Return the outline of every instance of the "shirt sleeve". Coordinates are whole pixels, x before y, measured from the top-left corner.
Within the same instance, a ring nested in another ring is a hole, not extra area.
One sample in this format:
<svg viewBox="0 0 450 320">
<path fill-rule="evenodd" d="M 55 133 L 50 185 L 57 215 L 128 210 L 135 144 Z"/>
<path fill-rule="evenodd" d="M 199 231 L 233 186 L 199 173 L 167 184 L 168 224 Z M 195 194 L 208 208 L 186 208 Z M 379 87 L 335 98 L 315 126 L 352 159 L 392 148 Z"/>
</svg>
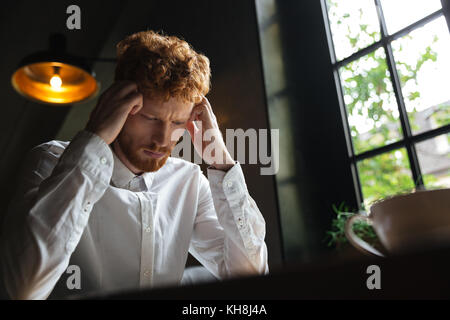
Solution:
<svg viewBox="0 0 450 320">
<path fill-rule="evenodd" d="M 65 149 L 49 143 L 35 147 L 29 153 L 22 170 L 18 185 L 18 190 L 10 205 L 3 226 L 2 238 L 0 242 L 0 263 L 3 283 L 10 299 L 47 299 L 60 277 L 67 267 L 72 254 L 79 242 L 93 206 L 103 195 L 109 184 L 113 168 L 113 160 L 112 151 L 105 141 L 95 134 L 84 130 L 79 132 Z"/>
<path fill-rule="evenodd" d="M 255 202 L 249 194 L 240 164 L 236 161 L 234 166 L 226 172 L 219 170 L 208 168 L 208 180 L 198 167 L 200 174 L 199 201 L 190 248 L 190 253 L 218 279 L 223 279 L 238 276 L 261 274 L 268 274 L 267 247 L 264 240 L 265 236 L 265 221 Z"/>
</svg>

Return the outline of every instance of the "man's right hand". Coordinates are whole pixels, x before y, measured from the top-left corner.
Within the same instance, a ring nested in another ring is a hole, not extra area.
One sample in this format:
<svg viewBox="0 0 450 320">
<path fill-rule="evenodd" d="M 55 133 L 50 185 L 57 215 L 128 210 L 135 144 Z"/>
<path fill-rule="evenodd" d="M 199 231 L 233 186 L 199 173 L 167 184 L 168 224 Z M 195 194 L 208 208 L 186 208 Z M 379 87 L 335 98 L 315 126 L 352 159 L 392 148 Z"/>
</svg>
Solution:
<svg viewBox="0 0 450 320">
<path fill-rule="evenodd" d="M 137 83 L 130 81 L 119 81 L 111 85 L 100 97 L 94 110 L 91 112 L 90 117 L 85 129 L 100 136 L 107 144 L 111 144 L 119 134 L 122 129 L 129 114 L 135 115 L 143 107 L 143 98 L 142 93 L 138 92 Z"/>
</svg>

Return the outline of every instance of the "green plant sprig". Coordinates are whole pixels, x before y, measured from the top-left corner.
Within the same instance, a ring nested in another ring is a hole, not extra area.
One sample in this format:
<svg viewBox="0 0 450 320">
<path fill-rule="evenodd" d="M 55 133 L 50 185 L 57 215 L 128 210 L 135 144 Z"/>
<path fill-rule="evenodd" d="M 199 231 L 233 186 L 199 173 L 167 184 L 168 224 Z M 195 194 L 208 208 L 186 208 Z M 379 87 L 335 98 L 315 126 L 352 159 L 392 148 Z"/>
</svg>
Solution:
<svg viewBox="0 0 450 320">
<path fill-rule="evenodd" d="M 335 212 L 336 216 L 332 221 L 331 230 L 327 231 L 326 234 L 327 235 L 326 240 L 328 240 L 327 247 L 335 246 L 339 248 L 344 244 L 349 243 L 345 235 L 345 226 L 348 219 L 358 213 L 351 212 L 343 201 L 337 208 L 333 203 L 332 207 L 334 212 Z M 371 244 L 378 247 L 379 245 L 379 241 L 374 229 L 370 224 L 364 221 L 356 221 L 353 226 L 353 230 L 357 236 L 361 238 Z"/>
</svg>

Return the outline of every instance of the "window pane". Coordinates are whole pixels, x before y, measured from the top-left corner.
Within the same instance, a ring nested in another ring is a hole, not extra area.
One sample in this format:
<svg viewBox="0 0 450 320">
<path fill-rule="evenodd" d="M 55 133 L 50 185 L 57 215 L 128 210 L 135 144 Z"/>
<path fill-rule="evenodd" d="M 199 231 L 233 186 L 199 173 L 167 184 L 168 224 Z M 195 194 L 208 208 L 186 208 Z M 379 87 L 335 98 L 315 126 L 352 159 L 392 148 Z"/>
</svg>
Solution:
<svg viewBox="0 0 450 320">
<path fill-rule="evenodd" d="M 371 158 L 358 162 L 358 168 L 364 200 L 366 208 L 374 201 L 385 197 L 391 195 L 412 190 L 414 188 L 414 184 L 411 173 L 407 154 L 405 149 L 402 148 Z"/>
<path fill-rule="evenodd" d="M 423 177 L 424 183 L 427 188 L 450 188 L 450 133 L 441 135 L 429 140 L 424 141 L 416 144 L 416 148 Z"/>
<path fill-rule="evenodd" d="M 385 145 L 398 140 L 402 135 L 398 109 L 386 62 L 384 48 L 380 48 L 363 57 L 348 64 L 340 69 L 341 80 L 344 93 L 344 100 L 346 105 L 354 148 L 356 153 L 360 153 L 364 151 Z"/>
<path fill-rule="evenodd" d="M 382 8 L 385 19 L 388 32 L 390 34 L 394 33 L 415 22 L 438 10 L 442 8 L 441 1 L 439 0 L 381 0 Z"/>
<path fill-rule="evenodd" d="M 378 18 L 375 5 L 373 0 L 327 0 L 327 7 L 334 46 L 337 59 L 341 60 L 357 51 L 370 45 L 380 39 L 380 31 Z"/>
<path fill-rule="evenodd" d="M 413 133 L 417 134 L 450 123 L 450 92 L 449 88 L 450 76 L 450 37 L 449 30 L 444 17 L 440 17 L 421 28 L 415 30 L 406 36 L 392 42 L 394 56 L 402 87 L 403 94 Z"/>
</svg>

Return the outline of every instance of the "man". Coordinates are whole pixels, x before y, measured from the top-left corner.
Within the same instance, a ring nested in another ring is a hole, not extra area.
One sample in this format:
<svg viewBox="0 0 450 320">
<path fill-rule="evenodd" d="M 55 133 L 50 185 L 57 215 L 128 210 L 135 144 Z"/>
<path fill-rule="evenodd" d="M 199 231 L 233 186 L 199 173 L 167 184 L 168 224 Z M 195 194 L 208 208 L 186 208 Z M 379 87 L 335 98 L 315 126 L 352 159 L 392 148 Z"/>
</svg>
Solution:
<svg viewBox="0 0 450 320">
<path fill-rule="evenodd" d="M 264 218 L 248 192 L 240 165 L 232 159 L 226 148 L 210 104 L 205 96 L 210 89 L 210 68 L 208 58 L 196 52 L 182 39 L 144 30 L 127 37 L 117 44 L 118 61 L 115 72 L 115 83 L 102 94 L 85 128 L 69 142 L 51 141 L 33 148 L 24 166 L 18 190 L 5 220 L 1 243 L 1 263 L 4 286 L 12 299 L 37 299 L 60 298 L 73 293 L 118 290 L 179 284 L 183 274 L 188 252 L 200 261 L 216 278 L 223 279 L 239 275 L 268 273 Z M 186 128 L 190 134 L 196 149 L 208 165 L 208 180 L 196 164 L 169 155 Z M 69 272 L 77 272 L 82 278 L 72 283 L 63 276 Z M 214 138 L 197 140 L 194 136 L 207 133 Z"/>
</svg>

